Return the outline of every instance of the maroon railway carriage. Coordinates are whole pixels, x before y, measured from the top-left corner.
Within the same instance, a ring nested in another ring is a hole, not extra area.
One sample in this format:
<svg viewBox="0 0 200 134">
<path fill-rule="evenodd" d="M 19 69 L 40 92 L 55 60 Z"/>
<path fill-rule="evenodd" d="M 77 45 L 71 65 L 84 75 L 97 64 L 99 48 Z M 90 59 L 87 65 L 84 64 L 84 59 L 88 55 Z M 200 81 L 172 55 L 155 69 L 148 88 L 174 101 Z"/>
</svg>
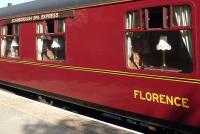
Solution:
<svg viewBox="0 0 200 134">
<path fill-rule="evenodd" d="M 200 13 L 199 15 L 200 3 L 198 0 L 51 0 L 47 1 L 37 0 L 32 2 L 6 7 L 0 9 L 0 23 L 1 31 L 0 39 L 1 43 L 0 60 L 0 83 L 5 84 L 59 99 L 119 115 L 157 126 L 168 127 L 189 132 L 198 133 L 200 125 L 200 59 L 198 33 L 200 30 Z"/>
</svg>

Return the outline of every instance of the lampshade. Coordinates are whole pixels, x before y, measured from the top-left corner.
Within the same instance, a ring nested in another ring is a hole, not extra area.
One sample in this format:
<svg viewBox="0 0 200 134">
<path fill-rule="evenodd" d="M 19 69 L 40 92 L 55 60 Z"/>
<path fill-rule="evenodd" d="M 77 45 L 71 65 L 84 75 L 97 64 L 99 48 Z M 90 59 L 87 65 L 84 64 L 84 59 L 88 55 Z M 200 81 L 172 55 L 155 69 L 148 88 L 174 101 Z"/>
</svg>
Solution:
<svg viewBox="0 0 200 134">
<path fill-rule="evenodd" d="M 160 38 L 159 42 L 156 47 L 157 50 L 163 50 L 161 51 L 171 50 L 171 46 L 172 45 L 168 44 L 167 40 L 167 36 L 160 36 Z"/>
<path fill-rule="evenodd" d="M 60 44 L 58 43 L 58 39 L 54 38 L 53 41 L 52 45 L 50 46 L 53 48 L 60 48 Z"/>
<path fill-rule="evenodd" d="M 13 39 L 11 45 L 11 47 L 15 47 L 19 46 L 15 39 Z"/>
</svg>

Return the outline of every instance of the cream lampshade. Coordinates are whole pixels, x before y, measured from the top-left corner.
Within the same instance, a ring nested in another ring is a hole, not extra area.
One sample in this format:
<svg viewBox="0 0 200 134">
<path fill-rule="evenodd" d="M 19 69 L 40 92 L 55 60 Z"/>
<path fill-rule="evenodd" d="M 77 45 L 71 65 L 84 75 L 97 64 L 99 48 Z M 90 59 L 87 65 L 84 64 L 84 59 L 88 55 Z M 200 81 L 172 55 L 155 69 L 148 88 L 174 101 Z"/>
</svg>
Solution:
<svg viewBox="0 0 200 134">
<path fill-rule="evenodd" d="M 15 47 L 19 46 L 15 38 L 12 40 L 11 47 Z"/>
<path fill-rule="evenodd" d="M 52 46 L 51 44 L 51 48 L 60 48 L 60 44 L 58 43 L 58 39 L 54 38 L 53 41 Z"/>
<path fill-rule="evenodd" d="M 160 38 L 159 42 L 156 47 L 157 50 L 161 50 L 162 51 L 163 61 L 163 65 L 161 65 L 165 68 L 167 66 L 166 63 L 165 59 L 166 61 L 165 52 L 171 50 L 171 46 L 172 45 L 168 44 L 167 40 L 167 36 L 160 36 Z"/>
</svg>

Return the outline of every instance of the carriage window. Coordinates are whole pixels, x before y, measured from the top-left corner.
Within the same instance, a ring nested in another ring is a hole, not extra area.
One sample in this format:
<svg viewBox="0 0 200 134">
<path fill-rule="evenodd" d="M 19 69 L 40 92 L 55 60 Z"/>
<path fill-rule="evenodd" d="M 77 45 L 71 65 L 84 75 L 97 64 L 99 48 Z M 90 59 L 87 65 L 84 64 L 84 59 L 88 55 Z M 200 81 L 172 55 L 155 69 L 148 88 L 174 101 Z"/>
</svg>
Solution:
<svg viewBox="0 0 200 134">
<path fill-rule="evenodd" d="M 65 37 L 64 39 L 65 32 L 65 24 L 64 20 L 45 20 L 47 21 L 42 21 L 37 23 L 37 60 L 42 61 L 64 61 L 65 59 Z"/>
<path fill-rule="evenodd" d="M 8 25 L 3 25 L 1 28 L 1 57 L 3 57 L 18 58 L 19 56 L 19 24 L 6 24 Z"/>
<path fill-rule="evenodd" d="M 126 32 L 127 64 L 128 68 L 132 69 L 143 70 L 157 71 L 179 73 L 190 73 L 193 71 L 192 52 L 192 35 L 191 20 L 188 15 L 191 14 L 190 8 L 184 5 L 182 6 L 174 6 L 171 8 L 162 7 L 158 7 L 148 9 L 149 13 L 149 18 L 154 20 L 148 22 L 144 18 L 142 24 L 148 25 L 147 29 L 136 30 L 132 29 L 131 31 L 127 29 Z M 169 13 L 168 9 L 172 9 L 174 18 L 173 19 L 174 23 L 170 23 L 169 18 Z M 176 22 L 176 30 L 169 24 L 172 24 L 173 26 Z M 145 18 L 146 14 L 145 12 L 141 17 Z M 158 18 L 154 17 L 154 15 L 158 15 Z M 182 27 L 186 25 L 188 27 Z M 142 12 L 146 10 L 144 9 Z M 175 16 L 176 13 L 176 18 Z"/>
</svg>

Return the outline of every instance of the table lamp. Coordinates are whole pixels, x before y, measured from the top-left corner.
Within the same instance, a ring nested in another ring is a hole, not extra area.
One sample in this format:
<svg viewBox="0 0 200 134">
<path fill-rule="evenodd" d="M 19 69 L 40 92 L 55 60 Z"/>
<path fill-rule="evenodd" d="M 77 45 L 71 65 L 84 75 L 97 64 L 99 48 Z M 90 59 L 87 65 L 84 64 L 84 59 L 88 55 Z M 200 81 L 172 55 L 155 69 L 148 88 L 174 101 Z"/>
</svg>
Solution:
<svg viewBox="0 0 200 134">
<path fill-rule="evenodd" d="M 58 43 L 58 39 L 54 38 L 53 41 L 52 45 L 50 46 L 53 48 L 60 48 L 60 44 Z"/>
<path fill-rule="evenodd" d="M 156 47 L 156 50 L 161 50 L 162 52 L 163 62 L 162 67 L 165 68 L 166 68 L 167 64 L 166 66 L 166 61 L 164 60 L 166 60 L 165 56 L 165 52 L 171 50 L 171 46 L 172 45 L 168 44 L 167 40 L 167 36 L 160 36 L 160 38 L 159 42 Z"/>
</svg>

